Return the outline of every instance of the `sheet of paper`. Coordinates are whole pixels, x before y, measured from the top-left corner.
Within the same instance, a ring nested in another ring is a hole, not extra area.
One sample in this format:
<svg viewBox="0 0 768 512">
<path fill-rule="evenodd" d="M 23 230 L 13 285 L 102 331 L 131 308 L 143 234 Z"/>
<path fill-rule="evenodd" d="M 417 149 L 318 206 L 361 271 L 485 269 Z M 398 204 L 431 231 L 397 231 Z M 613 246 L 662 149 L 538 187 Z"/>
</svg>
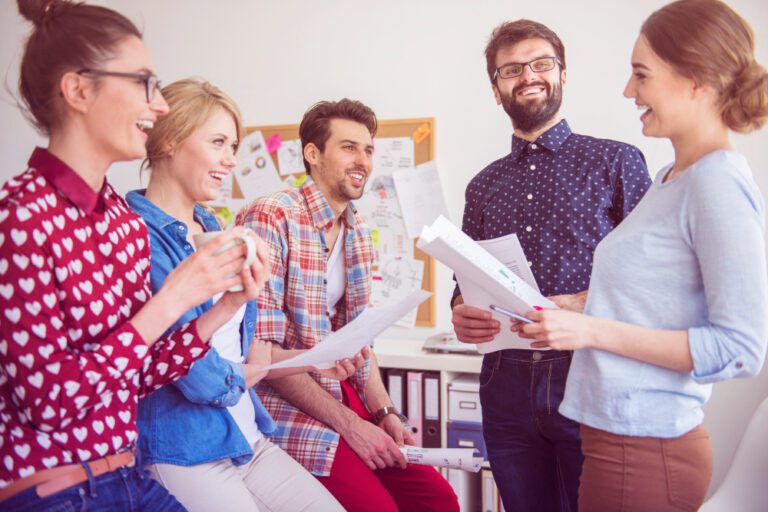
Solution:
<svg viewBox="0 0 768 512">
<path fill-rule="evenodd" d="M 393 178 L 398 199 L 409 238 L 417 238 L 423 227 L 430 224 L 441 215 L 448 217 L 448 210 L 444 199 L 441 182 L 435 162 L 431 161 L 420 165 L 413 169 L 402 169 L 394 171 Z"/>
<path fill-rule="evenodd" d="M 424 261 L 402 257 L 389 257 L 380 262 L 377 269 L 373 275 L 371 300 L 373 307 L 401 300 L 415 291 L 421 289 L 424 269 Z M 418 310 L 415 308 L 394 324 L 403 327 L 414 327 Z"/>
<path fill-rule="evenodd" d="M 480 471 L 483 461 L 482 456 L 477 456 L 474 448 L 423 448 L 411 446 L 404 446 L 399 448 L 405 457 L 408 463 L 412 464 L 427 465 L 452 469 L 458 469 L 476 473 Z"/>
<path fill-rule="evenodd" d="M 278 162 L 279 171 L 281 175 L 285 175 L 305 172 L 303 160 L 303 155 L 300 138 L 292 140 L 286 140 L 282 141 L 280 146 L 277 150 Z"/>
<path fill-rule="evenodd" d="M 456 273 L 465 303 L 488 311 L 490 304 L 496 304 L 523 315 L 537 308 L 556 308 L 556 305 L 511 271 L 501 262 L 444 217 L 439 217 L 432 225 L 424 228 L 417 245 L 421 249 L 446 265 Z M 493 342 L 478 345 L 478 349 L 482 354 L 503 348 L 531 348 L 526 340 L 525 346 L 518 346 L 521 339 L 505 339 L 513 333 L 503 329 Z M 509 325 L 509 320 L 499 315 L 498 319 L 503 319 L 502 325 Z"/>
<path fill-rule="evenodd" d="M 261 131 L 254 131 L 242 139 L 236 158 L 238 162 L 233 173 L 247 202 L 256 198 L 284 188 L 268 150 Z"/>
<path fill-rule="evenodd" d="M 398 257 L 413 258 L 413 243 L 408 237 L 400 208 L 397 199 L 392 176 L 373 177 L 368 184 L 366 191 L 360 199 L 354 201 L 354 205 L 363 219 L 373 232 L 374 244 L 374 265 L 379 265 L 382 260 L 389 257 Z"/>
<path fill-rule="evenodd" d="M 513 272 L 536 290 L 540 291 L 522 247 L 516 234 L 512 233 L 502 237 L 476 242 L 482 247 L 505 265 Z"/>
<path fill-rule="evenodd" d="M 374 144 L 373 167 L 373 176 L 378 177 L 391 176 L 394 171 L 398 169 L 406 169 L 414 167 L 414 143 L 412 137 L 395 137 L 393 138 L 374 138 Z"/>
<path fill-rule="evenodd" d="M 287 360 L 267 366 L 265 370 L 306 366 L 312 366 L 319 369 L 332 368 L 337 360 L 353 357 L 357 353 L 366 345 L 371 345 L 375 337 L 396 321 L 416 307 L 429 297 L 432 293 L 422 290 L 417 290 L 401 301 L 378 307 L 370 307 L 352 321 L 337 331 L 333 332 L 314 347 L 306 352 Z"/>
</svg>

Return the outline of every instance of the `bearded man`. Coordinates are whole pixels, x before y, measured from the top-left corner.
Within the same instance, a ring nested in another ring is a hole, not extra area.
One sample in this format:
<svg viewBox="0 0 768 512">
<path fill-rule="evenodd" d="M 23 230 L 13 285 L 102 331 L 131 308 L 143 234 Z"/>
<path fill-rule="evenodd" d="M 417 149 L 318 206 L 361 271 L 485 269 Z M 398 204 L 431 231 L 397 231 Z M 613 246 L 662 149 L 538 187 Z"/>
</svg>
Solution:
<svg viewBox="0 0 768 512">
<path fill-rule="evenodd" d="M 594 250 L 600 240 L 624 219 L 644 195 L 651 183 L 643 156 L 637 148 L 619 142 L 574 134 L 559 113 L 566 79 L 564 46 L 558 36 L 543 24 L 524 19 L 501 24 L 493 32 L 485 50 L 487 69 L 495 99 L 510 117 L 514 131 L 511 153 L 492 163 L 473 178 L 467 187 L 462 229 L 476 241 L 517 233 L 542 293 L 561 307 L 581 310 L 587 294 Z M 571 352 L 512 349 L 488 353 L 484 357 L 480 379 L 483 431 L 491 467 L 506 510 L 537 511 L 577 511 L 577 492 L 582 461 L 578 424 L 558 414 L 571 359 Z M 475 343 L 490 341 L 503 327 L 486 311 L 464 304 L 457 285 L 452 302 L 454 327 L 460 341 Z"/>
</svg>

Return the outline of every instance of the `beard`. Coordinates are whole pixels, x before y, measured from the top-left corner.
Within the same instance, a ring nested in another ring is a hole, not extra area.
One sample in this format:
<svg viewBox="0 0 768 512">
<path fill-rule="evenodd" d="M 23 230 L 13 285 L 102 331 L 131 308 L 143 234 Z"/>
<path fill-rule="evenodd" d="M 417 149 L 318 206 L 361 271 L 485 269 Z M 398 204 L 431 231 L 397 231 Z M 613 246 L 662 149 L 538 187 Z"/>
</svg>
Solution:
<svg viewBox="0 0 768 512">
<path fill-rule="evenodd" d="M 560 108 L 562 101 L 562 86 L 558 83 L 553 85 L 547 82 L 539 82 L 546 88 L 546 97 L 539 101 L 525 101 L 521 102 L 517 100 L 517 93 L 524 88 L 533 84 L 522 84 L 513 89 L 510 95 L 500 93 L 503 108 L 510 118 L 515 129 L 527 133 L 533 132 L 545 125 L 556 115 Z"/>
</svg>

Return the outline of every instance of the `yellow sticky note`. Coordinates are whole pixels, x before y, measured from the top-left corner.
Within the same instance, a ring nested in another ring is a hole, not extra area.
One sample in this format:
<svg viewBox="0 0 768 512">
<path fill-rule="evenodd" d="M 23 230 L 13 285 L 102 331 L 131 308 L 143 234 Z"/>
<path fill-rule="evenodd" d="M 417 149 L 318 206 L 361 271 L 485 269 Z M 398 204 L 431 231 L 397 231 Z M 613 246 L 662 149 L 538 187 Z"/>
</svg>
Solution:
<svg viewBox="0 0 768 512">
<path fill-rule="evenodd" d="M 413 136 L 414 142 L 417 144 L 423 141 L 431 132 L 429 124 L 425 122 L 423 123 L 414 131 Z"/>
<path fill-rule="evenodd" d="M 379 243 L 379 230 L 375 229 L 371 230 L 373 242 L 374 247 L 378 247 Z"/>
<path fill-rule="evenodd" d="M 302 174 L 302 175 L 294 179 L 293 186 L 296 187 L 300 187 L 306 180 L 308 176 L 307 174 Z"/>
<path fill-rule="evenodd" d="M 218 209 L 217 213 L 220 218 L 224 221 L 224 225 L 229 225 L 233 221 L 234 217 L 233 213 L 231 211 L 228 207 L 225 206 Z"/>
</svg>

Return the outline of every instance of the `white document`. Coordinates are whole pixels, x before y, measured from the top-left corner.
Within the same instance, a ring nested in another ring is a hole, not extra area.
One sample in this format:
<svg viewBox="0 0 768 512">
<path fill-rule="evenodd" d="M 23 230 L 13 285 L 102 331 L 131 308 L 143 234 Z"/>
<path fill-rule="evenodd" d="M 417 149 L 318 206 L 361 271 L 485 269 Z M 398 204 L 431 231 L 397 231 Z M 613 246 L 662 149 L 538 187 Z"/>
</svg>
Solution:
<svg viewBox="0 0 768 512">
<path fill-rule="evenodd" d="M 501 262 L 444 217 L 439 217 L 432 225 L 424 228 L 417 246 L 453 270 L 456 274 L 465 304 L 490 311 L 489 305 L 495 304 L 509 309 L 519 314 L 524 315 L 535 309 L 548 308 L 557 308 L 555 304 L 511 271 Z M 507 348 L 519 348 L 530 349 L 530 341 L 521 338 L 504 327 L 510 324 L 509 319 L 493 311 L 494 318 L 501 322 L 502 330 L 492 342 L 478 344 L 478 352 L 485 353 Z"/>
<path fill-rule="evenodd" d="M 249 134 L 241 141 L 239 150 L 236 157 L 237 165 L 233 173 L 239 185 L 245 200 L 250 201 L 258 197 L 263 196 L 284 188 L 265 143 L 262 132 L 257 130 Z"/>
<path fill-rule="evenodd" d="M 371 301 L 374 307 L 390 303 L 404 299 L 412 293 L 422 288 L 424 261 L 403 257 L 388 257 L 379 262 L 378 268 L 373 275 Z M 416 307 L 412 311 L 394 324 L 403 327 L 414 327 L 418 311 Z"/>
<path fill-rule="evenodd" d="M 374 138 L 373 171 L 373 175 L 377 177 L 387 176 L 391 176 L 394 171 L 398 169 L 411 169 L 414 165 L 414 142 L 412 137 L 395 137 L 393 138 Z"/>
<path fill-rule="evenodd" d="M 366 191 L 360 199 L 354 201 L 354 205 L 360 215 L 372 231 L 374 246 L 374 265 L 379 265 L 385 258 L 396 257 L 413 258 L 413 244 L 407 233 L 400 208 L 397 199 L 393 180 L 391 176 L 374 177 L 369 183 Z"/>
<path fill-rule="evenodd" d="M 303 154 L 300 139 L 283 141 L 277 151 L 279 171 L 281 175 L 286 175 L 306 172 L 303 161 Z"/>
<path fill-rule="evenodd" d="M 314 347 L 306 352 L 287 360 L 267 366 L 265 370 L 306 366 L 310 366 L 320 369 L 332 368 L 337 360 L 354 357 L 365 345 L 371 345 L 375 337 L 396 321 L 427 299 L 432 293 L 422 290 L 418 290 L 401 301 L 378 307 L 370 307 L 352 321 L 337 331 L 333 332 Z"/>
<path fill-rule="evenodd" d="M 394 171 L 393 175 L 394 183 L 409 238 L 417 238 L 423 227 L 430 224 L 441 215 L 447 217 L 448 213 L 443 194 L 440 178 L 434 161 L 430 161 L 418 166 L 414 169 L 402 169 Z"/>
<path fill-rule="evenodd" d="M 404 446 L 399 448 L 405 457 L 408 463 L 412 464 L 427 465 L 452 469 L 458 469 L 476 473 L 480 471 L 483 462 L 483 458 L 475 455 L 475 448 L 423 448 L 411 446 Z"/>
<path fill-rule="evenodd" d="M 477 241 L 478 244 L 500 261 L 508 268 L 532 287 L 538 291 L 540 291 L 518 238 L 515 232 L 505 236 L 493 239 L 481 241 Z"/>
</svg>

